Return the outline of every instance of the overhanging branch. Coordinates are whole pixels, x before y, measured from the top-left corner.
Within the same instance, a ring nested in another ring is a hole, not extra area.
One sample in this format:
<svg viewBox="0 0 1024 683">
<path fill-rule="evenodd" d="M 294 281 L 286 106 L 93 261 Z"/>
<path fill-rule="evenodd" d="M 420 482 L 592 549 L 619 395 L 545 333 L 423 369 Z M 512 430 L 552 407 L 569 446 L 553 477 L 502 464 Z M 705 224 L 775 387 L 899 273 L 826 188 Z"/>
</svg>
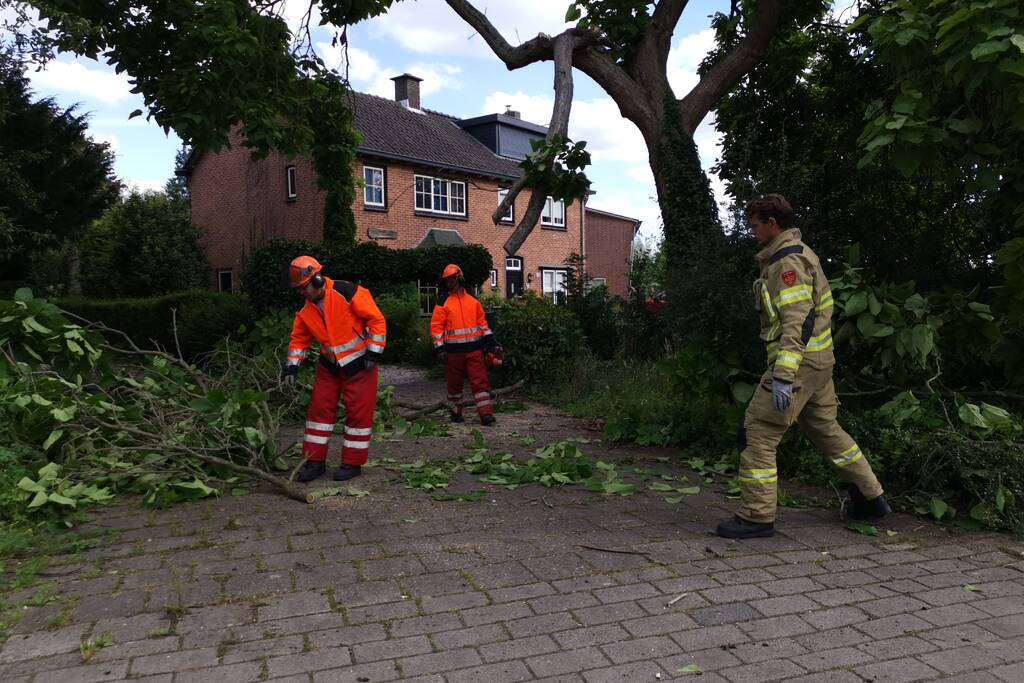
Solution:
<svg viewBox="0 0 1024 683">
<path fill-rule="evenodd" d="M 777 29 L 782 9 L 782 0 L 759 0 L 754 18 L 746 35 L 725 57 L 705 73 L 697 85 L 680 101 L 679 112 L 683 129 L 692 136 L 700 122 L 731 88 L 763 58 Z"/>
</svg>

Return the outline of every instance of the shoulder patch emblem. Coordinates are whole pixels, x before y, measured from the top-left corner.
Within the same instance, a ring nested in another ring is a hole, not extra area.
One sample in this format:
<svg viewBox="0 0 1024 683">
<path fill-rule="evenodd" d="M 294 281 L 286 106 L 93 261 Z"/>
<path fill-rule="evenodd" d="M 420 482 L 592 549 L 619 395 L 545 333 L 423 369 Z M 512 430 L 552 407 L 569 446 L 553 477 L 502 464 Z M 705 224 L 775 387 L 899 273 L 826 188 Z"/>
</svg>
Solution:
<svg viewBox="0 0 1024 683">
<path fill-rule="evenodd" d="M 787 271 L 782 274 L 782 279 L 784 283 L 788 286 L 792 286 L 796 281 L 797 277 L 795 271 Z"/>
</svg>

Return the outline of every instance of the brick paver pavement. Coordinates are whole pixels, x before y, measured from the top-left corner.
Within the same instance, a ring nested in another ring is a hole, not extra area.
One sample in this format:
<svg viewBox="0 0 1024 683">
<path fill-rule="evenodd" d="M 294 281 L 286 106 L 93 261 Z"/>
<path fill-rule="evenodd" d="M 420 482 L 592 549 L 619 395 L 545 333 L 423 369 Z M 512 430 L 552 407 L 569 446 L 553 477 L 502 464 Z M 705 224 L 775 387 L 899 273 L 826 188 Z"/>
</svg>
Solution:
<svg viewBox="0 0 1024 683">
<path fill-rule="evenodd" d="M 7 683 L 82 682 L 129 680 L 163 683 L 256 681 L 457 683 L 653 681 L 694 678 L 685 668 L 697 664 L 703 682 L 823 681 L 828 683 L 943 680 L 999 683 L 1024 681 L 1024 544 L 1009 536 L 946 530 L 920 519 L 896 515 L 883 526 L 897 534 L 870 538 L 845 529 L 834 510 L 783 510 L 776 538 L 734 543 L 713 537 L 709 530 L 730 508 L 722 493 L 704 492 L 674 505 L 652 493 L 606 498 L 575 487 L 548 490 L 535 484 L 511 491 L 491 485 L 479 502 L 438 502 L 422 491 L 406 489 L 394 472 L 372 466 L 354 484 L 369 496 L 330 498 L 308 507 L 268 492 L 183 505 L 157 513 L 124 506 L 99 511 L 91 525 L 118 531 L 111 543 L 55 562 L 43 578 L 60 600 L 27 605 L 41 586 L 4 596 L 5 601 L 27 603 L 0 651 L 0 681 Z M 521 455 L 566 434 L 597 438 L 587 424 L 535 405 L 524 413 L 499 413 L 499 426 L 486 432 L 489 445 Z M 372 459 L 411 460 L 460 452 L 472 424 L 440 436 L 375 441 Z M 590 456 L 678 475 L 686 471 L 663 460 L 669 451 L 586 443 L 581 447 Z M 441 388 L 422 382 L 404 388 L 408 396 Z M 113 644 L 91 650 L 81 646 L 108 633 Z M 467 474 L 452 489 L 481 488 Z"/>
</svg>

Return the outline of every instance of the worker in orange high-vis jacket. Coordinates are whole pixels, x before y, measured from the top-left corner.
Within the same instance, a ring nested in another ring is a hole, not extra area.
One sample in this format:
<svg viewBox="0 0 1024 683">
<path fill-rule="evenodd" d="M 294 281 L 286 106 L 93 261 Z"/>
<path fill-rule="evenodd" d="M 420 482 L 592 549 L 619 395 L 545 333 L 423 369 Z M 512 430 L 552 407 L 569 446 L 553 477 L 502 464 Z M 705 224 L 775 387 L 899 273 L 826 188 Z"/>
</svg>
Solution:
<svg viewBox="0 0 1024 683">
<path fill-rule="evenodd" d="M 484 426 L 494 424 L 493 403 L 485 364 L 484 351 L 500 353 L 500 349 L 487 323 L 482 306 L 478 300 L 466 292 L 463 272 L 456 264 L 449 264 L 444 269 L 441 277 L 442 291 L 433 312 L 430 326 L 433 346 L 445 365 L 451 422 L 463 422 L 462 405 L 464 379 L 467 373 L 480 421 Z"/>
<path fill-rule="evenodd" d="M 341 454 L 341 464 L 334 474 L 334 480 L 343 481 L 358 476 L 367 459 L 377 395 L 378 364 L 386 344 L 386 321 L 368 290 L 350 282 L 324 277 L 320 264 L 310 256 L 299 256 L 289 266 L 289 284 L 303 296 L 305 303 L 295 316 L 281 380 L 293 386 L 300 366 L 314 340 L 321 346 L 304 432 L 303 451 L 304 462 L 296 474 L 297 481 L 308 482 L 324 474 L 329 439 L 334 430 L 339 398 L 343 400 L 345 411 L 344 439 Z"/>
</svg>

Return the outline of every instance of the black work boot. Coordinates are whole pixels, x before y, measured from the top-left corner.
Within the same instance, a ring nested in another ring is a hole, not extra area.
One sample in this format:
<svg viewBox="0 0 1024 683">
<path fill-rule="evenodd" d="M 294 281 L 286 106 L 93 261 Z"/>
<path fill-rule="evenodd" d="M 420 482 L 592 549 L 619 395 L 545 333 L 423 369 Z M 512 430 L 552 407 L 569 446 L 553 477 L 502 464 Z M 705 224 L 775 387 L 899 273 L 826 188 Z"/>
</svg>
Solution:
<svg viewBox="0 0 1024 683">
<path fill-rule="evenodd" d="M 846 516 L 851 519 L 855 520 L 874 519 L 879 519 L 891 512 L 891 508 L 885 499 L 884 494 L 869 500 L 864 496 L 856 485 L 850 484 L 846 487 L 851 497 L 851 501 L 849 505 L 846 509 Z"/>
<path fill-rule="evenodd" d="M 717 528 L 717 533 L 720 537 L 735 539 L 743 539 L 763 537 L 770 537 L 775 534 L 774 522 L 764 523 L 752 522 L 736 516 L 734 519 L 720 523 Z"/>
<path fill-rule="evenodd" d="M 493 414 L 488 414 L 480 416 L 481 424 L 485 426 L 490 426 L 496 423 L 496 419 Z"/>
<path fill-rule="evenodd" d="M 300 467 L 295 476 L 295 481 L 305 483 L 317 479 L 325 473 L 326 467 L 324 461 L 315 461 L 307 460 Z"/>
<path fill-rule="evenodd" d="M 450 421 L 453 423 L 464 423 L 464 417 L 462 413 L 458 412 L 450 411 Z"/>
<path fill-rule="evenodd" d="M 346 481 L 358 476 L 361 474 L 361 467 L 357 465 L 343 464 L 335 470 L 333 477 L 335 481 Z"/>
</svg>

